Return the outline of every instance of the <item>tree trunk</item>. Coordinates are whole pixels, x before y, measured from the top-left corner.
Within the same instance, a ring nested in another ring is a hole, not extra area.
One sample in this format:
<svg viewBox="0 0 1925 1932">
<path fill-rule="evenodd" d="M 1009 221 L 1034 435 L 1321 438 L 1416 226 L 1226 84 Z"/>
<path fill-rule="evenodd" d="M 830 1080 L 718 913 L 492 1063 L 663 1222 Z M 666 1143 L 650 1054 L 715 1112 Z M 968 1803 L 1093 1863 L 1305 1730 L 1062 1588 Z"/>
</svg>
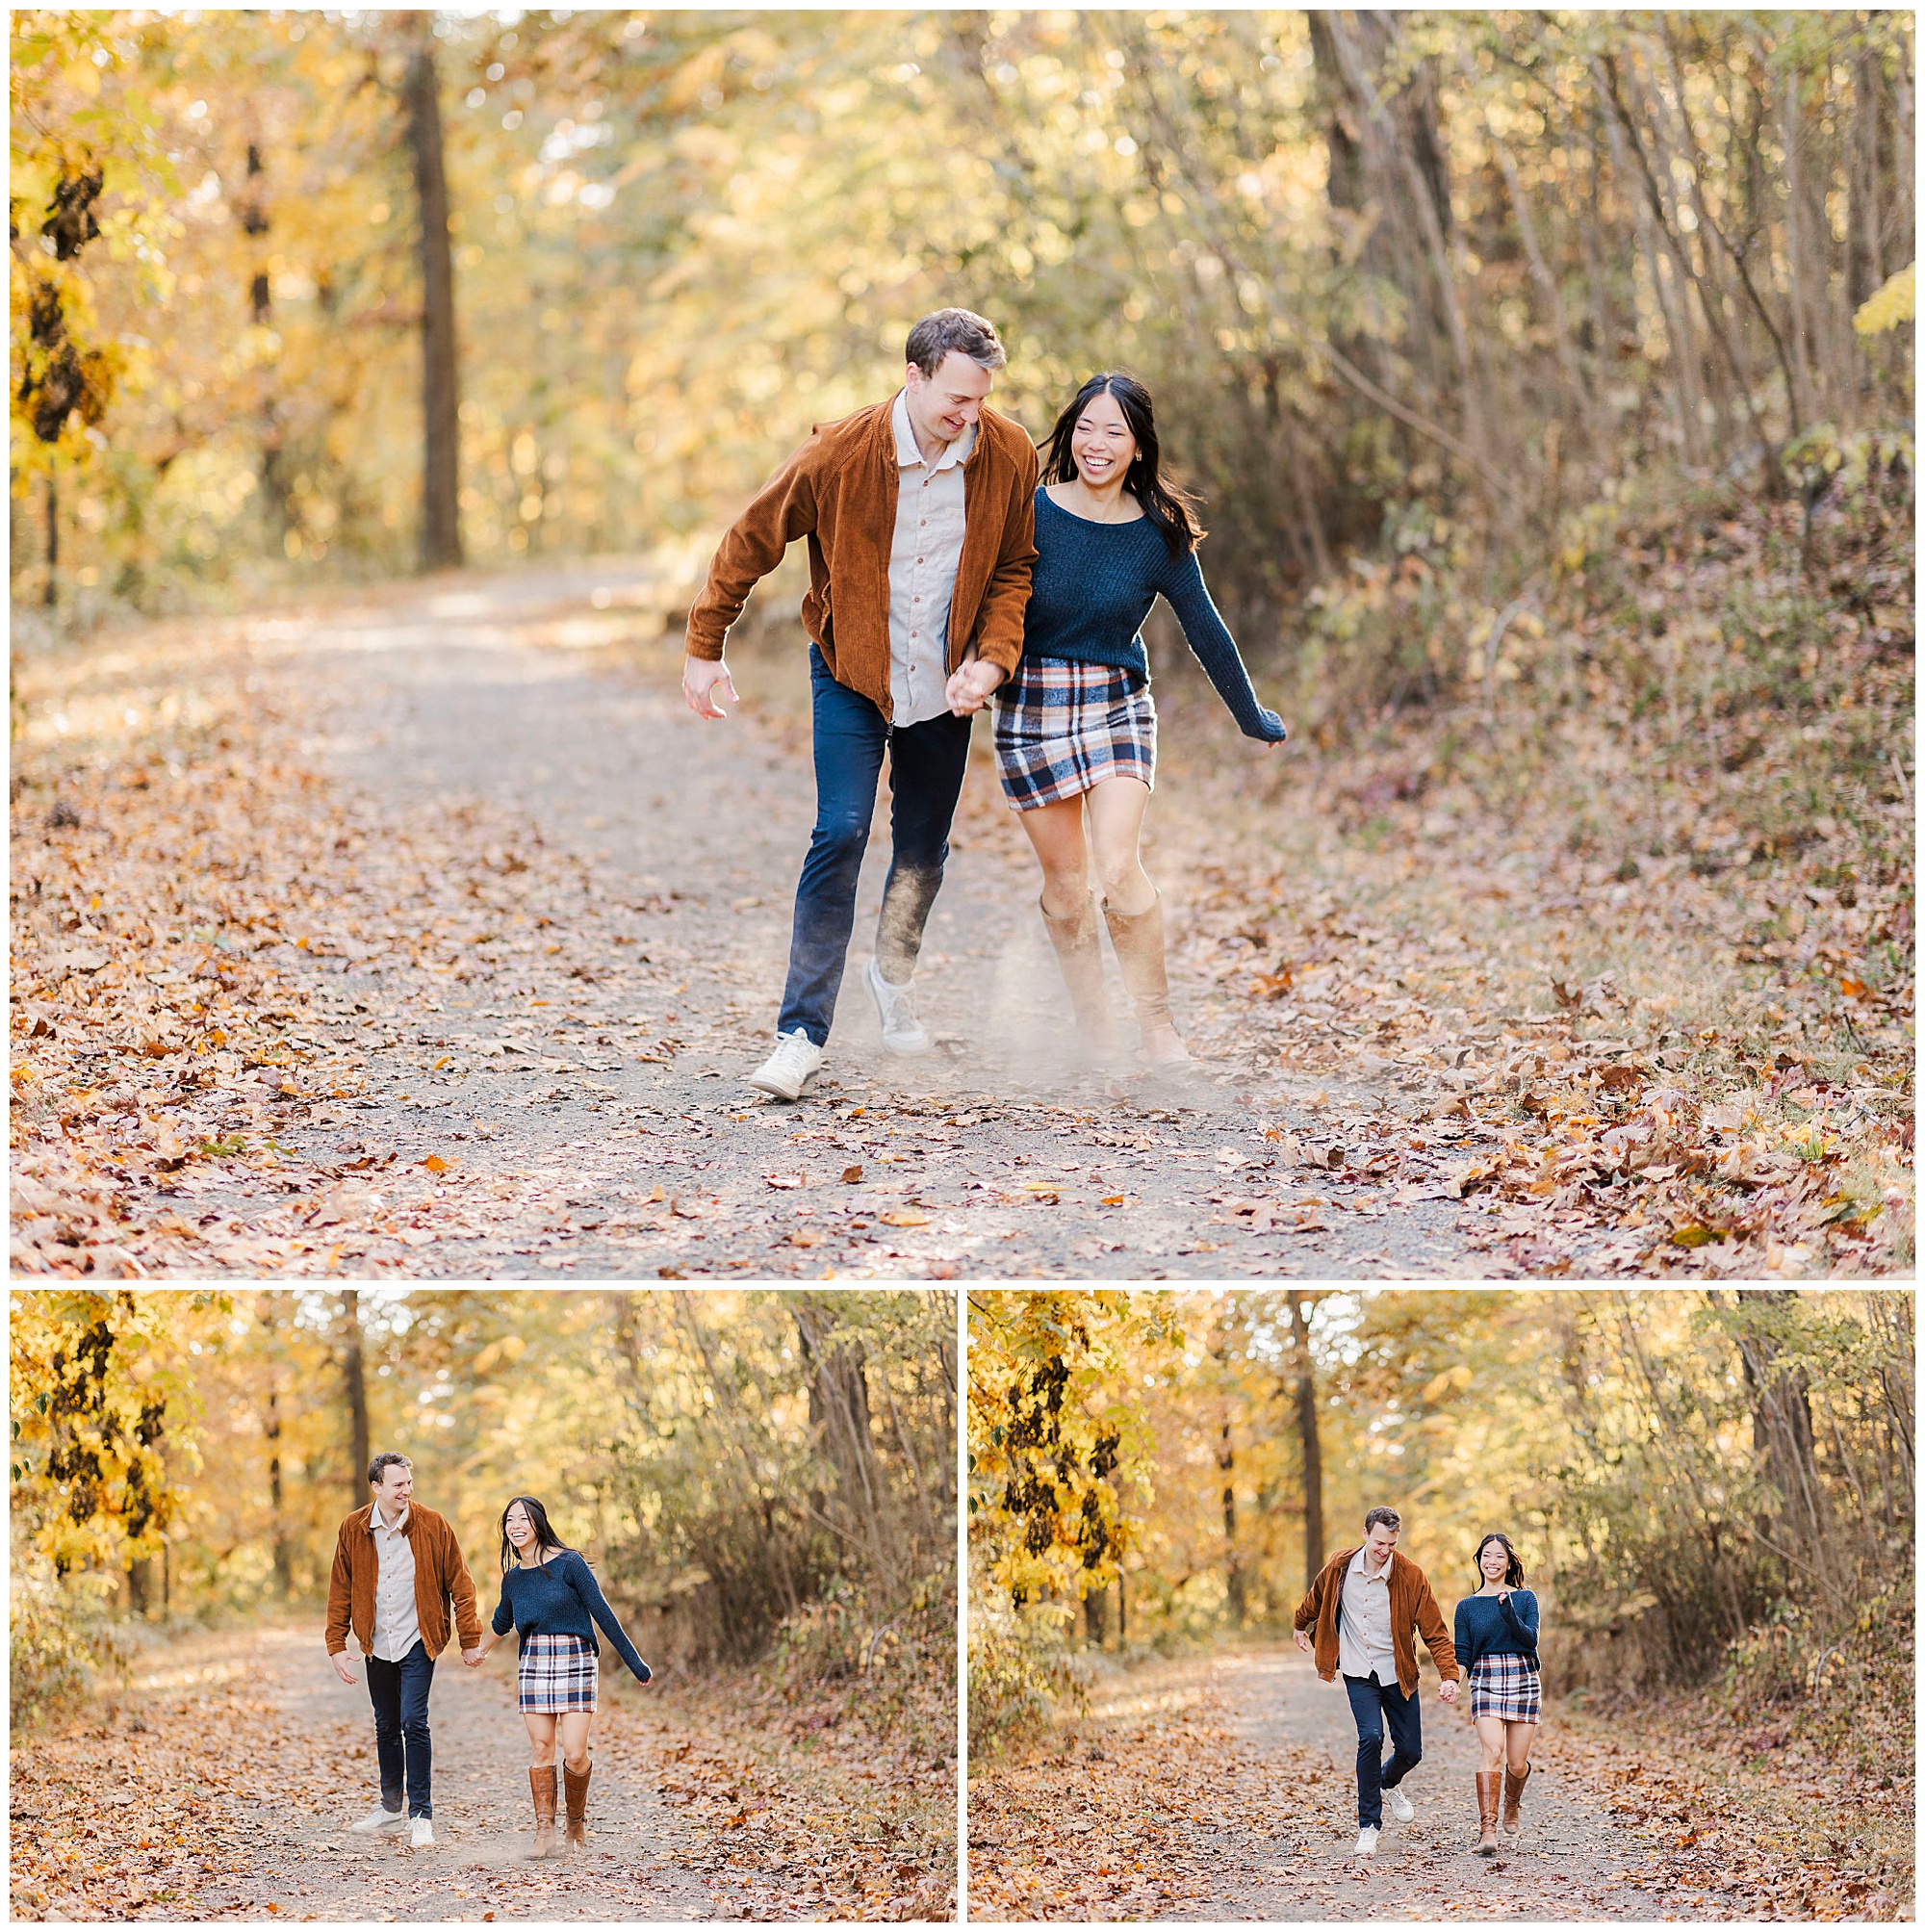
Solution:
<svg viewBox="0 0 1925 1932">
<path fill-rule="evenodd" d="M 288 480 L 282 466 L 282 434 L 271 374 L 264 370 L 259 413 L 260 456 L 258 481 L 271 534 L 284 541 L 291 520 Z M 259 142 L 249 142 L 246 151 L 246 195 L 240 212 L 241 226 L 250 241 L 263 245 L 271 228 L 262 183 L 266 167 Z M 266 329 L 271 322 L 271 281 L 265 261 L 257 256 L 248 290 L 249 316 L 254 326 Z"/>
<path fill-rule="evenodd" d="M 46 479 L 45 502 L 45 577 L 41 600 L 44 607 L 51 610 L 58 606 L 59 530 L 59 506 L 56 476 L 50 462 Z"/>
<path fill-rule="evenodd" d="M 1310 1352 L 1307 1316 L 1300 1299 L 1293 1294 L 1288 1298 L 1296 1363 L 1295 1397 L 1303 1465 L 1305 1589 L 1306 1593 L 1323 1565 L 1324 1544 L 1322 1503 L 1322 1471 L 1313 1360 Z"/>
<path fill-rule="evenodd" d="M 423 289 L 423 477 L 420 561 L 424 572 L 457 567 L 463 562 L 458 512 L 458 392 L 451 251 L 437 75 L 432 39 L 423 39 L 410 58 L 405 84 L 408 136 L 418 191 L 420 261 Z"/>
<path fill-rule="evenodd" d="M 1853 93 L 1847 247 L 1847 302 L 1855 312 L 1884 282 L 1879 192 L 1881 179 L 1879 123 L 1883 92 L 1877 53 L 1866 47 L 1858 53 L 1853 64 Z"/>
<path fill-rule="evenodd" d="M 875 1466 L 864 1354 L 860 1344 L 834 1338 L 834 1311 L 804 1296 L 795 1302 L 795 1318 L 803 1358 L 809 1371 L 809 1419 L 812 1431 L 819 1433 L 836 1469 L 843 1506 L 862 1524 L 879 1577 L 887 1577 L 890 1571 L 881 1520 L 880 1475 Z"/>
<path fill-rule="evenodd" d="M 1226 1419 L 1221 1426 L 1217 1457 L 1218 1465 L 1224 1478 L 1221 1493 L 1221 1507 L 1226 1554 L 1226 1588 L 1230 1620 L 1234 1629 L 1241 1629 L 1245 1619 L 1246 1606 L 1246 1585 L 1238 1547 L 1238 1530 L 1234 1477 L 1234 1455 L 1230 1424 Z"/>
<path fill-rule="evenodd" d="M 1745 1380 L 1751 1398 L 1754 1450 L 1783 1506 L 1779 1536 L 1781 1546 L 1790 1540 L 1816 1545 L 1826 1533 L 1826 1512 L 1815 1461 L 1815 1448 L 1809 1398 L 1810 1378 L 1803 1368 L 1782 1371 L 1775 1366 L 1782 1345 L 1769 1331 L 1740 1331 L 1737 1340 Z M 1784 1289 L 1738 1289 L 1736 1302 L 1777 1309 L 1794 1305 L 1793 1291 Z M 1771 1535 L 1769 1519 L 1759 1533 Z"/>
<path fill-rule="evenodd" d="M 1326 198 L 1332 208 L 1353 216 L 1364 207 L 1365 195 L 1362 150 L 1346 116 L 1351 100 L 1332 30 L 1332 15 L 1322 9 L 1310 10 L 1306 16 L 1317 83 L 1318 116 L 1326 148 Z"/>
<path fill-rule="evenodd" d="M 343 1375 L 350 1420 L 351 1447 L 350 1493 L 354 1507 L 367 1499 L 364 1493 L 369 1484 L 368 1470 L 372 1455 L 366 1386 L 363 1336 L 357 1290 L 342 1292 L 341 1310 L 343 1335 Z"/>
<path fill-rule="evenodd" d="M 1084 1599 L 1085 1628 L 1086 1643 L 1099 1647 L 1103 1645 L 1107 1636 L 1109 1590 L 1105 1588 L 1089 1590 Z"/>
</svg>

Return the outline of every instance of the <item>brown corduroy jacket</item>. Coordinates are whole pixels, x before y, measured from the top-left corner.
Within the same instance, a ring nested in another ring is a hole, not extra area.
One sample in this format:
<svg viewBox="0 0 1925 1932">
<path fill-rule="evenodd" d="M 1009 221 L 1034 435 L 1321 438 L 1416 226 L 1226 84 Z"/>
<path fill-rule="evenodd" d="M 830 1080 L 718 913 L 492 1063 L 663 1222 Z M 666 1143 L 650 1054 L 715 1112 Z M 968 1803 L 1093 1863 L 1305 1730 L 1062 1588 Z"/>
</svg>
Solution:
<svg viewBox="0 0 1925 1932">
<path fill-rule="evenodd" d="M 834 677 L 891 714 L 888 571 L 900 488 L 891 399 L 816 428 L 755 499 L 724 537 L 686 624 L 686 654 L 712 662 L 723 658 L 725 638 L 756 582 L 775 569 L 791 540 L 807 538 L 810 581 L 800 615 Z M 951 608 L 946 665 L 953 674 L 973 644 L 977 656 L 1012 674 L 1020 658 L 1032 564 L 1039 455 L 1027 433 L 1012 420 L 985 407 L 974 446 L 963 462 L 965 528 Z"/>
<path fill-rule="evenodd" d="M 1424 1572 L 1411 1560 L 1393 1551 L 1390 1560 L 1389 1596 L 1393 1650 L 1399 1690 L 1407 1698 L 1418 1686 L 1418 1665 L 1412 1633 L 1420 1631 L 1443 1679 L 1455 1681 L 1460 1675 L 1453 1643 Z M 1340 1666 L 1339 1618 L 1345 1575 L 1360 1545 L 1352 1547 L 1328 1560 L 1295 1613 L 1294 1627 L 1299 1631 L 1315 1629 L 1314 1659 L 1321 1679 L 1332 1682 Z"/>
<path fill-rule="evenodd" d="M 478 1647 L 482 1641 L 474 1583 L 450 1525 L 438 1513 L 411 1504 L 404 1532 L 414 1554 L 417 1620 L 425 1651 L 432 1660 L 447 1646 L 449 1631 L 449 1604 L 463 1651 Z M 364 1656 L 372 1652 L 378 1562 L 371 1524 L 373 1503 L 346 1516 L 340 1526 L 330 1580 L 325 1631 L 328 1655 L 344 1651 L 350 1623 Z"/>
</svg>

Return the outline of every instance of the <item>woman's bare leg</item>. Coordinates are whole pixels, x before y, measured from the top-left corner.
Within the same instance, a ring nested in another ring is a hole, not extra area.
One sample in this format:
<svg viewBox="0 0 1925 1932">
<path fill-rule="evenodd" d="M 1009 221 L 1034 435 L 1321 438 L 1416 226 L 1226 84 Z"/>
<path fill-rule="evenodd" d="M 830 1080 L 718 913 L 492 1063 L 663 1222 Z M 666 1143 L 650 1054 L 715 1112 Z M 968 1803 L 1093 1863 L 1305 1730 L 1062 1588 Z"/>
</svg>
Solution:
<svg viewBox="0 0 1925 1932">
<path fill-rule="evenodd" d="M 1098 782 L 1087 795 L 1091 840 L 1103 903 L 1108 914 L 1128 920 L 1141 919 L 1158 908 L 1158 894 L 1141 861 L 1141 835 L 1150 794 L 1148 786 L 1134 777 L 1116 776 Z M 1161 915 L 1149 928 L 1144 943 L 1155 947 L 1152 1010 L 1146 1014 L 1141 992 L 1138 1003 L 1144 1058 L 1155 1068 L 1185 1062 L 1189 1056 L 1167 1010 L 1167 967 L 1160 951 Z M 1122 942 L 1113 925 L 1113 939 L 1121 953 Z"/>
<path fill-rule="evenodd" d="M 553 1765 L 557 1718 L 554 1713 L 526 1711 L 522 1713 L 531 1743 L 532 1750 L 531 1763 L 535 1768 L 545 1768 Z"/>
<path fill-rule="evenodd" d="M 1150 795 L 1149 787 L 1138 778 L 1117 776 L 1099 781 L 1087 794 L 1090 833 L 1101 894 L 1106 906 L 1125 915 L 1138 915 L 1149 910 L 1156 892 L 1141 862 L 1141 835 Z"/>
<path fill-rule="evenodd" d="M 1486 1714 L 1477 1718 L 1476 1724 L 1480 1749 L 1480 1770 L 1485 1773 L 1499 1773 L 1503 1768 L 1506 1747 L 1506 1726 L 1503 1719 Z"/>
<path fill-rule="evenodd" d="M 1081 796 L 1020 811 L 1017 816 L 1036 852 L 1043 873 L 1042 905 L 1046 914 L 1059 919 L 1076 916 L 1089 894 L 1089 857 L 1083 830 L 1084 801 Z"/>
<path fill-rule="evenodd" d="M 593 1713 L 585 1711 L 563 1713 L 559 1718 L 559 1731 L 565 1766 L 578 1776 L 589 1768 L 588 1741 Z"/>
<path fill-rule="evenodd" d="M 1531 1747 L 1537 1726 L 1536 1722 L 1509 1722 L 1505 1726 L 1508 1766 L 1513 1775 L 1522 1775 L 1529 1766 Z"/>
</svg>

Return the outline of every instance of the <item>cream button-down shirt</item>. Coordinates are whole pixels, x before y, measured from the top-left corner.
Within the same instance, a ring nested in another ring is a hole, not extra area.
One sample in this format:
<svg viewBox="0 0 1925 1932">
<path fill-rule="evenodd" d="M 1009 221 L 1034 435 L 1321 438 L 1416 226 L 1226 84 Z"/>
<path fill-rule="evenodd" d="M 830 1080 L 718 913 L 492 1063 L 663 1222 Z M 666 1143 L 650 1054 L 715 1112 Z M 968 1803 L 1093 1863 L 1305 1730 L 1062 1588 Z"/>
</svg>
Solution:
<svg viewBox="0 0 1925 1932">
<path fill-rule="evenodd" d="M 371 1526 L 375 1549 L 377 1572 L 372 1655 L 392 1663 L 402 1661 L 420 1638 L 416 1594 L 416 1561 L 406 1533 L 411 1507 L 405 1510 L 393 1530 L 385 1526 L 378 1504 L 371 1510 Z"/>
<path fill-rule="evenodd" d="M 1377 1577 L 1367 1576 L 1365 1552 L 1360 1549 L 1347 1568 L 1341 1599 L 1339 1628 L 1341 1671 L 1347 1676 L 1368 1679 L 1374 1671 L 1381 1686 L 1396 1686 L 1398 1681 L 1393 1644 L 1389 1594 L 1390 1568 L 1397 1559 L 1394 1551 Z"/>
<path fill-rule="evenodd" d="M 963 464 L 978 433 L 973 424 L 932 463 L 926 462 L 916 442 L 904 391 L 898 393 L 892 412 L 899 470 L 899 494 L 889 563 L 889 622 L 892 724 L 901 728 L 946 713 L 948 627 L 965 526 Z"/>
</svg>

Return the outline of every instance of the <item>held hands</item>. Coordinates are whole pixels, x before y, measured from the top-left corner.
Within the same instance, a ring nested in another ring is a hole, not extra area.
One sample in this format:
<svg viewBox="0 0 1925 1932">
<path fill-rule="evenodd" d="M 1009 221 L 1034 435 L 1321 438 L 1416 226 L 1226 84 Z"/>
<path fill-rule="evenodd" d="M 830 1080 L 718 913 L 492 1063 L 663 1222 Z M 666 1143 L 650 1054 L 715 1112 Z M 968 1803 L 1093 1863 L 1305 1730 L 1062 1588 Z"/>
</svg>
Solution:
<svg viewBox="0 0 1925 1932">
<path fill-rule="evenodd" d="M 973 658 L 964 662 L 948 680 L 945 688 L 945 700 L 952 713 L 959 716 L 970 716 L 981 709 L 989 696 L 1003 680 L 1004 674 L 1000 668 L 980 658 Z"/>
<path fill-rule="evenodd" d="M 489 1650 L 481 1645 L 471 1649 L 464 1650 L 462 1654 L 464 1663 L 469 1666 L 477 1666 L 484 1662 Z"/>
<path fill-rule="evenodd" d="M 685 657 L 682 689 L 684 700 L 697 716 L 707 720 L 724 719 L 728 714 L 716 701 L 716 693 L 724 694 L 732 704 L 740 703 L 729 671 L 724 662 L 706 660 L 690 656 Z"/>
<path fill-rule="evenodd" d="M 1439 1695 L 1442 1702 L 1452 1705 L 1458 1700 L 1459 1688 L 1458 1679 L 1450 1679 L 1443 1682 L 1440 1687 Z"/>
</svg>

